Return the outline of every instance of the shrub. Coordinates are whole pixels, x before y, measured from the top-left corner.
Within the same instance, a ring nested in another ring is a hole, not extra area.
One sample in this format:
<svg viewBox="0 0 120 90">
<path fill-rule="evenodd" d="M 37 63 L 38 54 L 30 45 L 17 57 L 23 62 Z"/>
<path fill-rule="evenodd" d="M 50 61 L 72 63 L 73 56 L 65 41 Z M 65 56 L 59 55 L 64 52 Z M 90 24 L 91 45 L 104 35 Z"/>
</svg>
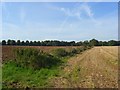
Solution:
<svg viewBox="0 0 120 90">
<path fill-rule="evenodd" d="M 78 50 L 74 48 L 73 48 L 71 52 L 71 53 L 76 54 L 78 53 Z"/>
<path fill-rule="evenodd" d="M 79 50 L 74 48 L 69 51 L 68 52 L 70 56 L 72 56 L 79 53 L 78 51 Z"/>
<path fill-rule="evenodd" d="M 53 52 L 54 55 L 58 57 L 64 57 L 68 55 L 68 52 L 64 49 L 62 48 L 58 48 L 60 49 L 55 49 Z"/>
<path fill-rule="evenodd" d="M 15 59 L 18 65 L 22 66 L 23 67 L 28 67 L 26 68 L 32 67 L 34 69 L 38 69 L 42 68 L 49 67 L 56 65 L 61 62 L 60 61 L 58 58 L 56 58 L 53 56 L 49 54 L 43 52 L 43 51 L 35 49 L 27 48 L 23 48 L 25 49 L 16 49 L 15 52 L 16 57 L 15 58 L 17 59 Z"/>
</svg>

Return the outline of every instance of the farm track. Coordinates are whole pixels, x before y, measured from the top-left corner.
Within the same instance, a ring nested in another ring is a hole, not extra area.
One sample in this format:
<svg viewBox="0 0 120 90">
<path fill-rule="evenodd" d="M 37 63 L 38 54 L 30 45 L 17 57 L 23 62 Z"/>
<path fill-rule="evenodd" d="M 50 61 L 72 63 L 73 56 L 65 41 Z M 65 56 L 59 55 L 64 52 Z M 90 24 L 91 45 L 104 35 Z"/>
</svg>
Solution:
<svg viewBox="0 0 120 90">
<path fill-rule="evenodd" d="M 118 47 L 95 47 L 89 50 L 72 58 L 70 58 L 70 59 L 66 65 L 64 66 L 62 74 L 58 77 L 54 78 L 51 82 L 51 84 L 52 82 L 54 87 L 72 87 L 89 88 L 118 88 L 118 51 Z"/>
</svg>

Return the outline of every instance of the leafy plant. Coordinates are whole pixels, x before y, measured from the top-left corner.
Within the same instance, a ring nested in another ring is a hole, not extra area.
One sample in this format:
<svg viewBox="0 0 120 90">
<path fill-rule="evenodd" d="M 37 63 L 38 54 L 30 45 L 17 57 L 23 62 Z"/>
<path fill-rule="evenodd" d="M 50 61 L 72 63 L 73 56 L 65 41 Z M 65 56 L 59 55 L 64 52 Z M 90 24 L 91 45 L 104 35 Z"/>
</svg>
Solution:
<svg viewBox="0 0 120 90">
<path fill-rule="evenodd" d="M 61 48 L 57 49 L 56 48 L 53 52 L 53 56 L 54 55 L 58 57 L 64 57 L 68 55 L 68 53 L 65 49 Z"/>
<path fill-rule="evenodd" d="M 25 49 L 17 49 L 15 50 L 15 54 L 16 58 L 15 56 L 16 60 L 15 58 L 17 64 L 23 67 L 25 67 L 30 68 L 28 67 L 35 69 L 45 68 L 45 67 L 49 68 L 53 66 L 58 65 L 60 62 L 61 61 L 57 58 L 49 54 L 43 52 L 43 51 L 35 49 L 27 48 L 23 48 Z"/>
</svg>

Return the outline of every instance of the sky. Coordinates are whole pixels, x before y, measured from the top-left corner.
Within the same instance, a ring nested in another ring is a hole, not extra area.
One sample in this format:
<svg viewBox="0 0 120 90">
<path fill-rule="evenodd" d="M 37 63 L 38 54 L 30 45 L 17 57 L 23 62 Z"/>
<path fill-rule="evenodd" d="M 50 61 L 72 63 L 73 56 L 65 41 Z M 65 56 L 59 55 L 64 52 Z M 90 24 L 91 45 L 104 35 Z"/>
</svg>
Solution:
<svg viewBox="0 0 120 90">
<path fill-rule="evenodd" d="M 99 40 L 112 40 L 110 39 L 117 40 L 118 38 L 118 3 L 116 2 L 5 2 L 3 3 L 2 4 L 2 39 L 9 40 L 7 39 L 12 39 L 19 40 L 17 39 L 24 40 L 56 40 L 73 41 L 89 40 L 93 38 L 95 38 Z"/>
</svg>

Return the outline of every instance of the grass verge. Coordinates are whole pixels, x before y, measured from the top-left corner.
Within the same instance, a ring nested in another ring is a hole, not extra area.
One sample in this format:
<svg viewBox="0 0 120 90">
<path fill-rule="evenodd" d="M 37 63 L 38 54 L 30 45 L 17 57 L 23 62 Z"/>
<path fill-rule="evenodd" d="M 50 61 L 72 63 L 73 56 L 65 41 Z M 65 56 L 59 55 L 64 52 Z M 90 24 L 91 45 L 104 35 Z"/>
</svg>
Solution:
<svg viewBox="0 0 120 90">
<path fill-rule="evenodd" d="M 3 88 L 22 88 L 31 87 L 29 88 L 35 87 L 39 88 L 44 87 L 49 87 L 49 81 L 48 83 L 49 79 L 50 79 L 58 75 L 59 75 L 59 69 L 56 67 L 54 67 L 49 69 L 47 68 L 43 68 L 39 70 L 34 70 L 30 68 L 24 68 L 16 65 L 18 64 L 14 63 L 16 62 L 10 61 L 9 62 L 4 64 L 3 67 Z"/>
</svg>

